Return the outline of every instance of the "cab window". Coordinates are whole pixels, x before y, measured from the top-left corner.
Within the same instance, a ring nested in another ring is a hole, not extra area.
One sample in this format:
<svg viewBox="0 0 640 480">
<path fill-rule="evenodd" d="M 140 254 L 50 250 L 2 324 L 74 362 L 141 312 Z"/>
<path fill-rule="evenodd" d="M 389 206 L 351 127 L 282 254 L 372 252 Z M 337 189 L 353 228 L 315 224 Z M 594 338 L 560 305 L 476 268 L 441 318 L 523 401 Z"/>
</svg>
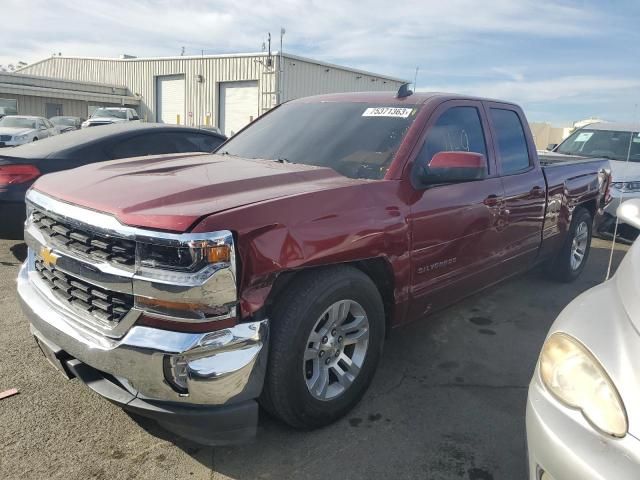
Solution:
<svg viewBox="0 0 640 480">
<path fill-rule="evenodd" d="M 446 110 L 429 129 L 416 164 L 422 166 L 428 164 L 436 153 L 444 151 L 458 151 L 479 153 L 487 157 L 485 137 L 479 112 L 477 108 L 470 106 L 458 106 Z"/>
<path fill-rule="evenodd" d="M 510 175 L 528 170 L 531 164 L 529 154 L 527 141 L 522 124 L 518 115 L 515 111 L 495 108 L 490 108 L 490 114 L 494 129 L 503 175 Z"/>
</svg>

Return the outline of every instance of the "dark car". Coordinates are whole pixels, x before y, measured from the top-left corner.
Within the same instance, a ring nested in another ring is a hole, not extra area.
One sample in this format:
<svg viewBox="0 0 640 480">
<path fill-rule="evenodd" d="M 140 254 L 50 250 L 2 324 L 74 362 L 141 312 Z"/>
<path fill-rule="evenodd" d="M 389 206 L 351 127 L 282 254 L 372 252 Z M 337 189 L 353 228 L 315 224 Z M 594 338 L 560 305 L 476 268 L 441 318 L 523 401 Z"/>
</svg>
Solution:
<svg viewBox="0 0 640 480">
<path fill-rule="evenodd" d="M 125 124 L 108 125 L 98 129 L 85 129 L 74 131 L 45 140 L 17 147 L 0 153 L 0 233 L 14 236 L 21 231 L 25 213 L 25 193 L 37 178 L 45 174 L 78 167 L 86 164 L 116 159 L 161 154 L 196 152 L 212 152 L 226 140 L 225 136 L 214 132 L 195 128 L 158 124 L 129 122 Z"/>
<path fill-rule="evenodd" d="M 79 117 L 67 116 L 57 116 L 49 118 L 49 121 L 58 129 L 59 133 L 63 133 L 75 130 L 79 130 L 81 128 L 81 124 L 83 120 Z"/>
</svg>

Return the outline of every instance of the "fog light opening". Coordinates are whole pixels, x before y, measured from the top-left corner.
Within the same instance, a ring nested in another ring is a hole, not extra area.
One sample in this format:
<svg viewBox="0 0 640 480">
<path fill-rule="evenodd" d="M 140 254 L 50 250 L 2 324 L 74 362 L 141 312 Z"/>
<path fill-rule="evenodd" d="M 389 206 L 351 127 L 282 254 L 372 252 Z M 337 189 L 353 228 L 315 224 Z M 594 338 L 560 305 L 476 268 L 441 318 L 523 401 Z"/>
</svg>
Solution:
<svg viewBox="0 0 640 480">
<path fill-rule="evenodd" d="M 187 360 L 181 356 L 165 356 L 163 360 L 163 367 L 165 379 L 172 388 L 174 390 L 181 395 L 188 395 L 188 388 L 187 384 L 188 374 L 188 367 Z"/>
</svg>

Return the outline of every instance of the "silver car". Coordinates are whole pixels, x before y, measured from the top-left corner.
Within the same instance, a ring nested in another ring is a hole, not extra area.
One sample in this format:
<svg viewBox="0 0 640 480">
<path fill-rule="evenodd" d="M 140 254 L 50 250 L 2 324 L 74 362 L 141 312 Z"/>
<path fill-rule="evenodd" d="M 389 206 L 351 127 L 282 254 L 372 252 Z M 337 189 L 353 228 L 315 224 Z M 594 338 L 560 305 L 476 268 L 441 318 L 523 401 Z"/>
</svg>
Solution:
<svg viewBox="0 0 640 480">
<path fill-rule="evenodd" d="M 595 479 L 640 480 L 640 241 L 636 241 L 627 253 L 614 276 L 609 280 L 585 292 L 569 304 L 560 314 L 552 326 L 545 342 L 529 388 L 526 419 L 530 480 L 586 480 Z M 617 210 L 617 215 L 628 224 L 640 228 L 640 198 L 625 201 Z"/>
<path fill-rule="evenodd" d="M 0 119 L 0 147 L 5 147 L 16 146 L 50 137 L 58 134 L 58 130 L 46 119 L 42 117 L 32 116 L 28 116 L 8 115 Z"/>
<path fill-rule="evenodd" d="M 539 151 L 539 155 L 542 159 L 550 161 L 569 160 L 577 158 L 594 157 L 610 159 L 612 181 L 612 187 L 610 192 L 613 200 L 605 210 L 604 220 L 598 227 L 599 232 L 612 232 L 615 219 L 615 209 L 623 199 L 640 198 L 640 124 L 628 123 L 598 122 L 586 126 L 574 132 L 559 145 L 550 145 L 551 151 Z"/>
</svg>

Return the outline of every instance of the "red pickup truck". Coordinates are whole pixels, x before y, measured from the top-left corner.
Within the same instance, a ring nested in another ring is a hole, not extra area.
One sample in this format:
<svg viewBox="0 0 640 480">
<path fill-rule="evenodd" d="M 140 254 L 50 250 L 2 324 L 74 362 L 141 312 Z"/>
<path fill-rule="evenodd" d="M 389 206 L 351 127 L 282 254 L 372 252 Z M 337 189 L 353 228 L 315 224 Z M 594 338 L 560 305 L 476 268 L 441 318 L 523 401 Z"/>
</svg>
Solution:
<svg viewBox="0 0 640 480">
<path fill-rule="evenodd" d="M 568 282 L 578 276 L 587 262 L 593 221 L 606 200 L 609 182 L 608 161 L 595 159 L 544 166 L 539 163 L 525 116 L 518 106 L 504 102 L 444 94 L 401 92 L 338 94 L 299 99 L 282 105 L 250 124 L 210 156 L 182 154 L 105 162 L 41 177 L 27 195 L 28 217 L 24 233 L 30 252 L 18 280 L 18 290 L 32 331 L 45 356 L 69 378 L 78 377 L 103 396 L 129 410 L 153 418 L 175 433 L 206 444 L 235 443 L 255 434 L 259 404 L 293 427 L 314 428 L 333 422 L 351 409 L 371 383 L 389 329 L 430 313 L 544 261 L 555 277 Z"/>
</svg>

